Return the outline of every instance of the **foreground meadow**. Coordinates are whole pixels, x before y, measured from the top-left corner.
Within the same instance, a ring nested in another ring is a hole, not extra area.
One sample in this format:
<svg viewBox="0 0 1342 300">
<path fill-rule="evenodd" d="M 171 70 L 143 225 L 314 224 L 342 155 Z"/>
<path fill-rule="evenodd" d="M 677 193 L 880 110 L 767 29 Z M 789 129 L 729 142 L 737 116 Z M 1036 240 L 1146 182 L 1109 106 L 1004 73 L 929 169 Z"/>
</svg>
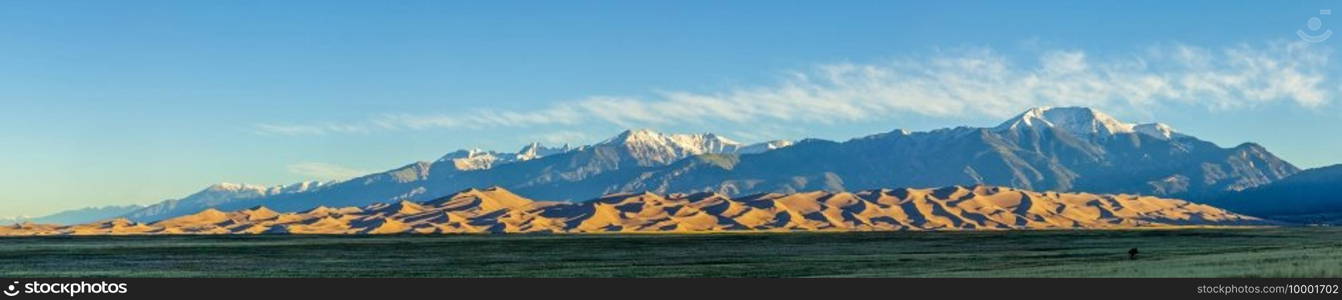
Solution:
<svg viewBox="0 0 1342 300">
<path fill-rule="evenodd" d="M 774 233 L 673 235 L 405 235 L 383 236 L 147 236 L 13 237 L 0 239 L 0 276 L 7 277 L 456 277 L 1337 277 L 1342 276 L 1342 228 L 1256 228 L 1251 229 L 941 232 Z M 1139 248 L 1138 259 L 1130 260 L 1126 253 L 1131 248 Z"/>
</svg>

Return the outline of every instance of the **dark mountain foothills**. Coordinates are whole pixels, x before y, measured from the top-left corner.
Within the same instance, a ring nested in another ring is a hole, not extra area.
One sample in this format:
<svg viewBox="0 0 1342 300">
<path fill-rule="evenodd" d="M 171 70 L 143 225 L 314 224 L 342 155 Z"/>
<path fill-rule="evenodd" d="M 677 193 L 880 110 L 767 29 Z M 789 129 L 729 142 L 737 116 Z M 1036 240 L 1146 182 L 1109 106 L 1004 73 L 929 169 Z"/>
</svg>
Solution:
<svg viewBox="0 0 1342 300">
<path fill-rule="evenodd" d="M 1207 201 L 1281 180 L 1301 171 L 1257 144 L 1247 143 L 1227 148 L 1177 132 L 1162 124 L 1128 124 L 1086 107 L 1046 108 L 1033 108 L 993 128 L 962 127 L 919 132 L 899 130 L 839 142 L 809 138 L 792 144 L 783 140 L 747 146 L 713 134 L 663 134 L 646 130 L 629 130 L 600 143 L 578 147 L 548 148 L 533 143 L 514 154 L 475 150 L 453 152 L 434 162 L 418 162 L 388 171 L 337 182 L 265 187 L 241 185 L 217 185 L 182 199 L 165 201 L 122 216 L 136 222 L 151 222 L 199 212 L 204 209 L 237 210 L 263 205 L 280 212 L 297 212 L 320 206 L 343 207 L 402 201 L 427 201 L 469 188 L 499 186 L 533 199 L 577 202 L 610 194 L 648 192 L 661 194 L 711 192 L 735 197 L 762 193 L 839 192 L 904 187 L 920 187 L 989 185 L 1039 191 L 1134 194 Z M 1277 199 L 1250 198 L 1235 201 L 1271 203 Z"/>
<path fill-rule="evenodd" d="M 1300 223 L 1319 224 L 1342 224 L 1342 165 L 1330 166 L 1306 170 L 1279 181 L 1238 192 L 1224 193 L 1204 202 L 1247 214 Z"/>
</svg>

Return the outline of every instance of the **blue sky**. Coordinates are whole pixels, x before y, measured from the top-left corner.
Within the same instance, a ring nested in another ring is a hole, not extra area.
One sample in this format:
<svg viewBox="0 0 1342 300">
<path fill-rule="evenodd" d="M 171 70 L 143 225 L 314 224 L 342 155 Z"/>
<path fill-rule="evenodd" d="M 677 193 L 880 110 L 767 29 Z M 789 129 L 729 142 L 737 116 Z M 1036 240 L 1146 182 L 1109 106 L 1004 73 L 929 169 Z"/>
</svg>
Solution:
<svg viewBox="0 0 1342 300">
<path fill-rule="evenodd" d="M 1309 44 L 1297 37 L 1297 29 L 1317 33 L 1342 25 L 1342 16 L 1319 14 L 1336 3 L 1307 1 L 1086 1 L 1082 3 L 827 1 L 506 2 L 397 1 L 393 3 L 325 1 L 26 1 L 0 3 L 0 174 L 0 215 L 38 215 L 81 206 L 153 202 L 185 195 L 217 182 L 277 184 L 383 170 L 468 147 L 512 151 L 528 141 L 592 143 L 634 126 L 673 132 L 717 132 L 742 141 L 811 137 L 840 140 L 900 128 L 922 130 L 961 125 L 991 126 L 1033 105 L 1089 105 L 1131 122 L 1163 121 L 1183 132 L 1228 146 L 1254 141 L 1301 167 L 1314 167 L 1342 162 L 1340 79 L 1334 52 L 1342 37 Z M 1308 30 L 1309 17 L 1320 17 L 1322 28 Z"/>
</svg>

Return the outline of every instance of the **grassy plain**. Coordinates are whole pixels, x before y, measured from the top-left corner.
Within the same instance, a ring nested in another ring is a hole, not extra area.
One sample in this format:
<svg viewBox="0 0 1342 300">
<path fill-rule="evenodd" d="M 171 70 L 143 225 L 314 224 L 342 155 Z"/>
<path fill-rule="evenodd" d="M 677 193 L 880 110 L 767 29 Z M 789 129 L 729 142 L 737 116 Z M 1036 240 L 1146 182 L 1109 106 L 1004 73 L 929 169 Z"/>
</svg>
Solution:
<svg viewBox="0 0 1342 300">
<path fill-rule="evenodd" d="M 826 233 L 742 233 L 681 235 L 542 235 L 254 236 L 141 236 L 19 237 L 0 238 L 0 277 L 515 277 L 1342 277 L 1342 228 L 1257 228 L 1253 229 L 1204 229 L 1087 231 L 900 232 Z M 1137 260 L 1128 260 L 1126 250 L 1136 247 L 1141 253 Z"/>
</svg>

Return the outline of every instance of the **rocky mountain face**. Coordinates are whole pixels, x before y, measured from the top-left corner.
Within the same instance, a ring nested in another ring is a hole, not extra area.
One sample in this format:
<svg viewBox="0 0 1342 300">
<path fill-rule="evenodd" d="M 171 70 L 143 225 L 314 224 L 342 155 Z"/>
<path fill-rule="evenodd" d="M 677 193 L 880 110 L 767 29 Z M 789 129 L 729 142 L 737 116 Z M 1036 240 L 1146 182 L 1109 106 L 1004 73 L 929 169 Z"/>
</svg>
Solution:
<svg viewBox="0 0 1342 300">
<path fill-rule="evenodd" d="M 533 143 L 515 153 L 468 150 L 453 152 L 434 162 L 421 162 L 340 182 L 315 184 L 284 193 L 269 188 L 209 189 L 180 200 L 171 200 L 125 215 L 131 221 L 152 222 L 212 208 L 234 210 L 263 205 L 282 212 L 296 212 L 320 206 L 356 206 L 403 201 L 427 201 L 467 188 L 500 186 L 535 199 L 579 201 L 609 194 L 634 192 L 675 193 L 713 192 L 735 197 L 760 193 L 837 192 L 888 188 L 963 185 L 994 185 L 1031 190 L 1137 194 L 1184 198 L 1199 201 L 1230 191 L 1239 191 L 1284 179 L 1300 170 L 1252 142 L 1226 148 L 1177 132 L 1165 124 L 1130 124 L 1087 107 L 1033 108 L 992 128 L 959 127 L 922 132 L 899 130 L 839 142 L 811 139 L 796 142 L 776 141 L 747 145 L 713 134 L 666 134 L 645 130 L 630 130 L 594 145 L 550 148 Z"/>
<path fill-rule="evenodd" d="M 1164 125 L 1122 123 L 1094 110 L 1084 108 L 1042 109 L 1030 110 L 994 128 L 958 128 L 919 132 L 899 130 L 841 142 L 805 140 L 784 149 L 734 157 L 702 157 L 682 161 L 664 168 L 649 171 L 621 186 L 616 190 L 687 191 L 713 191 L 736 195 L 766 192 L 793 192 L 815 190 L 835 191 L 897 187 L 941 186 L 960 184 L 1000 185 L 1033 190 L 1078 191 L 1110 193 L 1128 193 L 1200 199 L 1226 191 L 1237 191 L 1273 182 L 1299 172 L 1297 168 L 1275 156 L 1259 145 L 1248 143 L 1231 148 L 1222 148 L 1212 143 L 1174 132 Z"/>
<path fill-rule="evenodd" d="M 831 231 L 1120 228 L 1196 225 L 1227 226 L 1270 224 L 1262 220 L 1187 201 L 1143 196 L 1045 192 L 1041 193 L 1008 188 L 981 186 L 967 187 L 955 186 L 931 189 L 886 189 L 851 192 L 812 192 L 792 194 L 761 194 L 739 197 L 715 193 L 677 194 L 664 195 L 651 193 L 617 194 L 581 202 L 534 201 L 501 188 L 471 189 L 429 201 L 378 203 L 363 207 L 317 207 L 305 211 L 284 213 L 263 206 L 228 212 L 212 209 L 151 223 L 141 223 L 122 218 L 88 224 L 65 226 L 25 224 L 0 227 L 0 235 L 186 234 L 396 234 L 489 233 L 696 232 L 731 231 Z"/>
</svg>

